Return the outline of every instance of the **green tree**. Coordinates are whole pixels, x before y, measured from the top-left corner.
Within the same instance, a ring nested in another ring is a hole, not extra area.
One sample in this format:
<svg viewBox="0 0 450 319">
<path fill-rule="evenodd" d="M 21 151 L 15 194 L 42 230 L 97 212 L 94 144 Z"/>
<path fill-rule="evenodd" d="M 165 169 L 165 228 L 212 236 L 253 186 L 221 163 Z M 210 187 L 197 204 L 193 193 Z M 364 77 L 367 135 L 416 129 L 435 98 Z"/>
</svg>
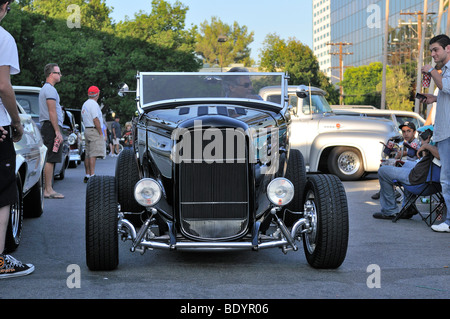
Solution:
<svg viewBox="0 0 450 319">
<path fill-rule="evenodd" d="M 327 98 L 330 104 L 337 104 L 339 96 L 335 87 L 330 82 L 327 76 L 320 71 L 319 64 L 311 49 L 310 48 L 294 38 L 291 38 L 287 41 L 281 38 L 276 33 L 266 35 L 260 57 L 260 67 L 266 71 L 271 72 L 287 72 L 290 77 L 289 84 L 296 85 L 302 84 L 316 86 L 326 90 L 329 94 Z"/>
<path fill-rule="evenodd" d="M 268 34 L 263 44 L 263 48 L 260 57 L 260 66 L 269 72 L 280 71 L 288 72 L 290 76 L 290 82 L 293 84 L 303 84 L 317 86 L 320 84 L 319 71 L 319 65 L 317 59 L 310 48 L 294 38 L 290 38 L 287 42 L 276 34 Z"/>
<path fill-rule="evenodd" d="M 43 16 L 72 22 L 74 14 L 78 14 L 78 8 L 79 8 L 80 25 L 93 30 L 112 32 L 112 21 L 110 17 L 112 9 L 106 5 L 105 0 L 92 0 L 88 1 L 82 0 L 33 0 L 31 1 L 23 1 L 22 4 L 24 10 L 43 15 Z M 75 9 L 74 5 L 78 7 Z"/>
<path fill-rule="evenodd" d="M 413 111 L 414 103 L 410 99 L 410 90 L 412 86 L 412 80 L 408 78 L 406 74 L 401 67 L 395 66 L 391 68 L 387 67 L 386 84 L 386 105 L 387 109 L 398 110 Z M 382 86 L 382 82 L 378 82 L 376 89 L 379 94 L 381 94 Z"/>
<path fill-rule="evenodd" d="M 62 105 L 69 108 L 80 108 L 86 98 L 86 90 L 91 85 L 97 85 L 102 91 L 101 102 L 121 116 L 124 120 L 132 118 L 137 107 L 131 95 L 125 98 L 117 98 L 118 83 L 127 82 L 132 88 L 137 71 L 197 71 L 201 65 L 194 52 L 195 38 L 190 30 L 184 30 L 184 17 L 182 13 L 170 23 L 173 27 L 163 30 L 163 20 L 159 19 L 165 10 L 170 10 L 165 1 L 153 1 L 154 11 L 146 20 L 160 26 L 150 39 L 140 39 L 133 36 L 133 27 L 140 24 L 133 20 L 121 26 L 121 38 L 114 33 L 115 26 L 109 16 L 111 9 L 105 6 L 104 0 L 83 1 L 79 0 L 67 1 L 45 0 L 22 0 L 12 4 L 13 10 L 1 23 L 14 37 L 18 45 L 21 73 L 11 78 L 14 85 L 42 86 L 44 80 L 43 69 L 46 64 L 52 62 L 58 63 L 64 75 L 58 87 Z M 67 20 L 72 12 L 67 12 L 66 8 L 67 4 L 79 4 L 81 15 L 80 29 L 68 27 Z M 23 10 L 18 9 L 22 6 Z"/>
<path fill-rule="evenodd" d="M 185 30 L 185 21 L 188 8 L 178 1 L 175 2 L 173 6 L 165 0 L 152 0 L 152 10 L 149 15 L 142 10 L 135 14 L 134 19 L 127 18 L 116 25 L 115 29 L 118 36 L 122 38 L 134 38 L 148 43 L 157 45 L 163 48 L 167 48 L 189 52 L 193 52 L 194 48 L 196 28 Z"/>
<path fill-rule="evenodd" d="M 350 105 L 371 105 L 379 108 L 381 101 L 381 95 L 376 89 L 378 84 L 382 79 L 382 71 L 383 67 L 381 62 L 375 62 L 368 65 L 360 66 L 346 69 L 344 73 L 344 79 L 342 82 L 345 98 L 345 104 Z"/>
<path fill-rule="evenodd" d="M 203 63 L 216 64 L 222 63 L 223 67 L 233 63 L 240 63 L 246 66 L 250 66 L 255 62 L 250 58 L 251 50 L 248 46 L 253 42 L 254 36 L 254 32 L 249 32 L 247 26 L 241 26 L 236 22 L 231 26 L 223 22 L 218 17 L 211 17 L 209 24 L 206 20 L 200 24 L 200 29 L 196 38 L 196 45 L 195 50 L 203 59 Z M 223 37 L 226 42 L 218 42 L 219 37 Z"/>
</svg>

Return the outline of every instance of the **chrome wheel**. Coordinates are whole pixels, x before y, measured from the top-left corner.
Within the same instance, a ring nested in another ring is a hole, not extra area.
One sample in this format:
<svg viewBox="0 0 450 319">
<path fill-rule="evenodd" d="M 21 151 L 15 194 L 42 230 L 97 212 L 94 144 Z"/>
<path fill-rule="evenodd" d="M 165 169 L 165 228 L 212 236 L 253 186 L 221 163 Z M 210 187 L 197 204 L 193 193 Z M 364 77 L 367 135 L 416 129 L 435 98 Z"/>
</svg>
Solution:
<svg viewBox="0 0 450 319">
<path fill-rule="evenodd" d="M 309 253 L 311 254 L 315 251 L 316 247 L 317 231 L 317 211 L 315 202 L 314 193 L 309 191 L 306 198 L 307 199 L 304 205 L 304 213 L 305 211 L 304 217 L 309 220 L 309 228 L 307 228 L 305 234 L 304 232 L 304 237 L 305 245 Z"/>
<path fill-rule="evenodd" d="M 360 159 L 358 155 L 355 153 L 351 151 L 347 151 L 342 153 L 341 153 L 337 160 L 338 162 L 338 167 L 341 172 L 346 175 L 352 175 L 356 173 L 360 169 L 361 165 Z"/>
</svg>

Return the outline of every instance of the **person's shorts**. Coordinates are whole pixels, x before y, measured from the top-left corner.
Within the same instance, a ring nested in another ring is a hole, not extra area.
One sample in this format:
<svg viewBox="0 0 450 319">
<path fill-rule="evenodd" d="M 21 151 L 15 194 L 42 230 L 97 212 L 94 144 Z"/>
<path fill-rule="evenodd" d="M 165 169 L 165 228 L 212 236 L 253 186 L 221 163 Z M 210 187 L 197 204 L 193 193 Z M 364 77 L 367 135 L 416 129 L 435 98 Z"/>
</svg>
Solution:
<svg viewBox="0 0 450 319">
<path fill-rule="evenodd" d="M 63 150 L 62 142 L 58 150 L 58 152 L 53 152 L 53 148 L 54 142 L 56 135 L 52 125 L 50 121 L 43 121 L 41 125 L 41 133 L 43 140 L 44 144 L 47 148 L 47 158 L 46 162 L 51 163 L 60 163 L 62 160 L 62 148 Z M 62 128 L 60 126 L 60 132 L 62 132 Z"/>
<path fill-rule="evenodd" d="M 99 135 L 99 134 L 96 128 L 86 128 L 85 131 L 86 153 L 86 157 L 90 158 L 91 157 L 105 157 L 106 155 L 106 146 L 105 141 L 103 135 Z"/>
<path fill-rule="evenodd" d="M 16 166 L 16 155 L 13 143 L 11 139 L 11 131 L 10 126 L 3 126 L 3 128 L 9 132 L 3 142 L 0 142 L 0 208 L 6 206 L 13 204 L 17 201 L 18 197 L 18 192 L 16 182 L 16 176 L 15 172 Z"/>
<path fill-rule="evenodd" d="M 120 144 L 120 139 L 118 138 L 114 138 L 112 139 L 113 145 L 117 145 Z"/>
</svg>

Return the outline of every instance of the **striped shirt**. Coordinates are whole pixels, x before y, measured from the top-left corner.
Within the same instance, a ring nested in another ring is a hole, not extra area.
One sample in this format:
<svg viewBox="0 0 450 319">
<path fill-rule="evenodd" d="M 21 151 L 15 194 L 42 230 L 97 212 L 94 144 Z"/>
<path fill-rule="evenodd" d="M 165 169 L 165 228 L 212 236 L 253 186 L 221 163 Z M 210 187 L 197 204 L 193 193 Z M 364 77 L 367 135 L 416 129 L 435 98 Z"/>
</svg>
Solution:
<svg viewBox="0 0 450 319">
<path fill-rule="evenodd" d="M 436 142 L 442 141 L 450 137 L 450 78 L 450 60 L 442 69 L 442 86 L 442 90 L 439 90 L 436 106 L 436 114 L 434 126 L 434 134 L 433 140 Z"/>
</svg>

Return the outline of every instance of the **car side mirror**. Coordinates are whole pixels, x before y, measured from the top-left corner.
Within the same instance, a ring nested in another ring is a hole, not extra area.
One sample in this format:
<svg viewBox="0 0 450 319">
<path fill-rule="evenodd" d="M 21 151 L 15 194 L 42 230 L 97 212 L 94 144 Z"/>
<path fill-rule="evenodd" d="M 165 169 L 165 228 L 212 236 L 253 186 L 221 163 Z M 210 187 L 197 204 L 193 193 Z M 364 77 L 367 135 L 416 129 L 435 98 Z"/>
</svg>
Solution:
<svg viewBox="0 0 450 319">
<path fill-rule="evenodd" d="M 303 91 L 297 91 L 296 93 L 297 97 L 298 97 L 302 99 L 303 99 L 308 97 L 308 93 Z"/>
<path fill-rule="evenodd" d="M 309 89 L 308 87 L 304 85 L 301 85 L 297 87 L 296 93 L 297 97 L 301 98 L 302 99 L 307 98 L 309 94 Z"/>
<path fill-rule="evenodd" d="M 125 96 L 127 93 L 131 93 L 136 91 L 130 91 L 128 85 L 126 83 L 122 83 L 119 86 L 119 88 L 118 95 L 121 97 Z"/>
</svg>

